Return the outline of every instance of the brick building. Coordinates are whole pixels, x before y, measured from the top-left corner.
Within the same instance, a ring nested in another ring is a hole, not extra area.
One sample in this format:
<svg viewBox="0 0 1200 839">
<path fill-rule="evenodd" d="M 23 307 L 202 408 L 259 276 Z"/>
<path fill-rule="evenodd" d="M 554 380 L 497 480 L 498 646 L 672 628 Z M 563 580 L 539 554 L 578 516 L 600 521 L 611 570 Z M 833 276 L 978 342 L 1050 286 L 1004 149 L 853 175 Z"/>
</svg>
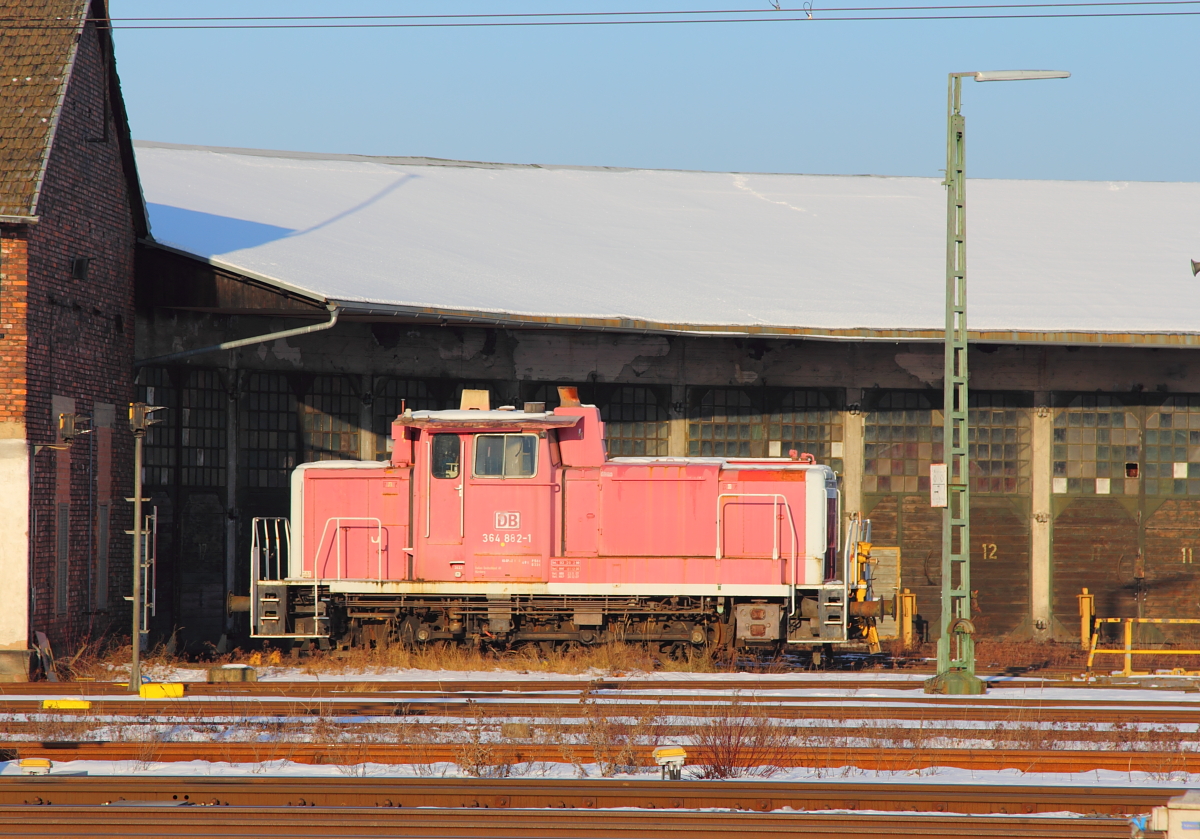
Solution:
<svg viewBox="0 0 1200 839">
<path fill-rule="evenodd" d="M 122 597 L 129 585 L 130 544 L 123 532 L 130 527 L 132 440 L 123 419 L 132 394 L 134 252 L 136 240 L 148 232 L 103 0 L 5 0 L 6 34 L 0 45 L 0 390 L 0 486 L 4 486 L 0 519 L 0 678 L 23 678 L 32 631 L 45 631 L 56 644 L 68 650 L 129 612 Z M 59 435 L 59 415 L 78 414 L 93 431 L 67 443 Z"/>
</svg>

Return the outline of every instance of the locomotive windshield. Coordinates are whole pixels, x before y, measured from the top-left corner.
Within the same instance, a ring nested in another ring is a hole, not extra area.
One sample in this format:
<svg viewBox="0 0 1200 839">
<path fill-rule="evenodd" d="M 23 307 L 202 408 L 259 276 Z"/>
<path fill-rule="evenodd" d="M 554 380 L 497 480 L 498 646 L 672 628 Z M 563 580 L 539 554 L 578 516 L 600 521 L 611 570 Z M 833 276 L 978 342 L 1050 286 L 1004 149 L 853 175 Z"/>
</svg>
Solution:
<svg viewBox="0 0 1200 839">
<path fill-rule="evenodd" d="M 457 434 L 437 434 L 433 436 L 432 449 L 431 469 L 433 477 L 447 479 L 458 478 L 460 471 L 460 440 Z"/>
<path fill-rule="evenodd" d="M 530 434 L 477 435 L 474 475 L 478 477 L 513 478 L 524 478 L 533 477 L 536 473 L 537 436 Z"/>
</svg>

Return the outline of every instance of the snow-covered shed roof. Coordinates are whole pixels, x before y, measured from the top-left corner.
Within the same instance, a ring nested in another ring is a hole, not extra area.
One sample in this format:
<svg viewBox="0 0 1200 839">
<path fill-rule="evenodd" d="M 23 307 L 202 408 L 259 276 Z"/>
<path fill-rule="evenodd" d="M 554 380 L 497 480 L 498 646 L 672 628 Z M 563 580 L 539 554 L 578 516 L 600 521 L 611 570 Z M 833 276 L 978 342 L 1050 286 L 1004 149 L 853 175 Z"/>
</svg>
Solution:
<svg viewBox="0 0 1200 839">
<path fill-rule="evenodd" d="M 353 313 L 516 325 L 870 339 L 939 339 L 944 318 L 945 192 L 937 178 L 736 173 L 517 165 L 196 147 L 141 142 L 136 153 L 155 241 Z M 1200 258 L 1200 183 L 969 180 L 968 185 L 969 326 L 975 340 L 1080 343 L 1200 344 L 1200 283 L 1190 271 L 1189 258 Z"/>
</svg>

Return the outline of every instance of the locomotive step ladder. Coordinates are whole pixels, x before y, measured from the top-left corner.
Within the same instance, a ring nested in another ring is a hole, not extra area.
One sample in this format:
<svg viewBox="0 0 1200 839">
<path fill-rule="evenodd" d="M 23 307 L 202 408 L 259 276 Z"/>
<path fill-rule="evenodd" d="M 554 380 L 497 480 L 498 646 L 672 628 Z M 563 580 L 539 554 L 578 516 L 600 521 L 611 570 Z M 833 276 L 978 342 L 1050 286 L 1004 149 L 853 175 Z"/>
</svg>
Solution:
<svg viewBox="0 0 1200 839">
<path fill-rule="evenodd" d="M 822 587 L 818 592 L 818 619 L 821 627 L 820 636 L 822 641 L 844 640 L 846 632 L 846 607 L 845 590 L 840 587 Z"/>
</svg>

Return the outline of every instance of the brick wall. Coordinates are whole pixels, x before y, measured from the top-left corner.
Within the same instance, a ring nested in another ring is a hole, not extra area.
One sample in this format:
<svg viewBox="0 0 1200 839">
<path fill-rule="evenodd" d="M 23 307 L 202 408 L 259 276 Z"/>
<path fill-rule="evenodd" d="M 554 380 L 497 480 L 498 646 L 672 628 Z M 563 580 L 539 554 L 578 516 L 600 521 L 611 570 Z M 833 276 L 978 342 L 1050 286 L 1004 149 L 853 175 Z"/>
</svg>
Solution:
<svg viewBox="0 0 1200 839">
<path fill-rule="evenodd" d="M 129 607 L 121 598 L 130 590 L 130 543 L 124 531 L 132 527 L 131 506 L 122 500 L 132 494 L 132 438 L 124 421 L 125 406 L 132 400 L 134 229 L 129 195 L 108 95 L 107 70 L 95 24 L 88 24 L 82 35 L 55 136 L 38 205 L 39 223 L 28 228 L 28 324 L 26 429 L 32 444 L 58 443 L 52 399 L 73 399 L 76 413 L 91 416 L 98 402 L 116 405 L 116 421 L 106 440 L 103 470 L 98 462 L 99 434 L 79 436 L 67 451 L 44 450 L 34 458 L 31 628 L 45 631 L 68 651 L 88 636 L 102 633 L 118 618 L 123 628 Z M 101 526 L 96 513 L 101 499 L 110 496 L 107 609 L 98 609 L 96 563 Z M 68 506 L 66 592 L 61 591 L 62 518 L 64 501 Z M 88 259 L 86 278 L 73 277 L 72 259 Z M 18 301 L 10 304 L 6 294 L 2 314 L 7 322 L 10 305 L 16 317 Z M 102 489 L 96 485 L 102 471 L 111 483 Z M 19 248 L 16 239 L 5 247 Z"/>
<path fill-rule="evenodd" d="M 26 380 L 27 252 L 25 228 L 18 226 L 2 226 L 0 230 L 0 422 L 24 424 L 26 407 Z"/>
</svg>

